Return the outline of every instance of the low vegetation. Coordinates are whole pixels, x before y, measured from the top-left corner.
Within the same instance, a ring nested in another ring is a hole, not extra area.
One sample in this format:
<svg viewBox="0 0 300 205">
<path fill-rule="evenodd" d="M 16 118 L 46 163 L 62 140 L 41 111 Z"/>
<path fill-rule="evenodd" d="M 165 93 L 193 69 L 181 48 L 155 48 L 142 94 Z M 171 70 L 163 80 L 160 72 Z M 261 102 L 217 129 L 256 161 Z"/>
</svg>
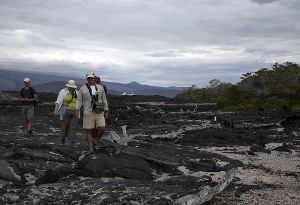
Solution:
<svg viewBox="0 0 300 205">
<path fill-rule="evenodd" d="M 262 68 L 255 72 L 243 74 L 241 78 L 241 81 L 236 84 L 224 83 L 216 79 L 211 80 L 206 88 L 196 88 L 196 86 L 192 86 L 192 87 L 183 91 L 176 96 L 176 100 L 183 102 L 216 102 L 219 109 L 231 111 L 300 111 L 300 68 L 298 64 L 290 62 L 286 62 L 281 64 L 276 63 L 270 68 Z"/>
</svg>

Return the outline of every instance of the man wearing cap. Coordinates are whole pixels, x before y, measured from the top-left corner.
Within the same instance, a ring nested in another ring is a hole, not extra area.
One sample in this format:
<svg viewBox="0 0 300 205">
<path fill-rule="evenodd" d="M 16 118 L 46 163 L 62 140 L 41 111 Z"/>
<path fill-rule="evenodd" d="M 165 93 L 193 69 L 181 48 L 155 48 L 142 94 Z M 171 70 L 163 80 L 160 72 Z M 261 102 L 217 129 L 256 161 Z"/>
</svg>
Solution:
<svg viewBox="0 0 300 205">
<path fill-rule="evenodd" d="M 27 130 L 28 134 L 31 134 L 32 132 L 32 121 L 34 114 L 34 107 L 36 103 L 37 99 L 37 95 L 35 89 L 29 85 L 31 80 L 29 78 L 25 78 L 24 81 L 24 87 L 21 89 L 20 94 L 20 100 L 22 103 L 22 114 L 25 119 L 26 124 L 27 126 Z"/>
<path fill-rule="evenodd" d="M 87 137 L 88 149 L 91 154 L 94 153 L 94 145 L 99 143 L 100 138 L 102 137 L 105 131 L 105 118 L 107 118 L 108 112 L 108 106 L 106 97 L 105 92 L 102 86 L 95 83 L 95 77 L 93 73 L 87 73 L 86 75 L 87 83 L 80 88 L 77 99 L 76 104 L 76 109 L 77 117 L 79 117 L 79 111 L 82 105 L 83 107 L 83 128 L 87 130 Z M 92 132 L 93 128 L 97 128 L 97 135 L 95 139 L 93 139 Z M 103 105 L 103 109 L 98 110 L 96 105 Z"/>
<path fill-rule="evenodd" d="M 55 106 L 53 114 L 55 115 L 59 115 L 59 119 L 61 120 L 61 144 L 64 144 L 65 142 L 66 137 L 68 137 L 70 143 L 73 147 L 75 145 L 75 141 L 77 126 L 78 118 L 77 118 L 75 105 L 78 93 L 76 84 L 74 80 L 69 80 L 67 84 L 66 83 L 66 88 L 63 88 L 59 93 L 57 99 L 55 103 Z"/>
</svg>

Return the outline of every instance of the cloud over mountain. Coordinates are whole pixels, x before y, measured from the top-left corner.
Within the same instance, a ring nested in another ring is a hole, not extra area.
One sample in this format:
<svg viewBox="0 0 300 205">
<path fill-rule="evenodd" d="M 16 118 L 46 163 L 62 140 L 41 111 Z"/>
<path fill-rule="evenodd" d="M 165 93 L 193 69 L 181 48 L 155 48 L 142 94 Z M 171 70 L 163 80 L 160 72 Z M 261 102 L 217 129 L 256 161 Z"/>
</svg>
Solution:
<svg viewBox="0 0 300 205">
<path fill-rule="evenodd" d="M 219 1 L 213 0 L 189 1 L 171 0 L 162 1 L 132 0 L 103 1 L 91 0 L 54 0 L 46 2 L 37 0 L 18 1 L 14 0 L 2 0 L 0 7 L 1 16 L 0 21 L 0 68 L 24 70 L 41 70 L 45 72 L 62 73 L 70 73 L 77 77 L 82 77 L 87 71 L 93 71 L 100 74 L 105 81 L 124 82 L 137 81 L 147 84 L 166 86 L 170 85 L 189 86 L 193 84 L 204 85 L 214 77 L 224 81 L 236 82 L 242 74 L 276 62 L 289 61 L 299 63 L 300 30 L 299 17 L 300 4 L 298 0 L 248 0 L 244 1 L 232 0 Z"/>
</svg>

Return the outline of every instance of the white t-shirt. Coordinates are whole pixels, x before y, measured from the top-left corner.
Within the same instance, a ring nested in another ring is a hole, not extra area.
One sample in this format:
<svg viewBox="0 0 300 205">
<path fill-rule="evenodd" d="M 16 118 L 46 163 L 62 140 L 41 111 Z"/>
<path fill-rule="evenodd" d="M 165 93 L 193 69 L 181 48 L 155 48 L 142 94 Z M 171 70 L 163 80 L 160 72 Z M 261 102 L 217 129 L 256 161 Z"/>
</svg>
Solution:
<svg viewBox="0 0 300 205">
<path fill-rule="evenodd" d="M 92 95 L 96 95 L 97 93 L 95 86 L 95 85 L 91 86 L 90 86 L 92 91 Z"/>
</svg>

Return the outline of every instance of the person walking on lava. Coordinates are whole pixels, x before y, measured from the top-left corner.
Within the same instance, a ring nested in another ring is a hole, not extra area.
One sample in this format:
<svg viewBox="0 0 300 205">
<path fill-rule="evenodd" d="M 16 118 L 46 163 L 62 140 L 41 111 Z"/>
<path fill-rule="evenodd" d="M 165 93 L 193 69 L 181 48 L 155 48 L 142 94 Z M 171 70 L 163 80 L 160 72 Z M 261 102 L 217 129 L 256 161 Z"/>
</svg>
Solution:
<svg viewBox="0 0 300 205">
<path fill-rule="evenodd" d="M 87 141 L 89 153 L 93 155 L 94 151 L 95 145 L 98 145 L 101 137 L 102 137 L 105 131 L 105 127 L 106 125 L 105 120 L 108 116 L 108 105 L 104 89 L 101 85 L 96 84 L 95 77 L 93 73 L 87 73 L 86 76 L 87 83 L 80 88 L 77 98 L 76 105 L 75 105 L 77 117 L 79 117 L 79 112 L 81 107 L 83 106 L 83 128 L 86 129 L 87 135 Z M 93 128 L 97 128 L 97 135 L 95 139 L 93 139 L 92 132 Z"/>
<path fill-rule="evenodd" d="M 30 81 L 32 81 L 28 78 L 25 78 L 24 81 L 24 87 L 21 89 L 20 94 L 20 98 L 19 98 L 22 104 L 22 114 L 25 119 L 27 127 L 27 132 L 28 134 L 32 134 L 32 122 L 34 114 L 35 106 L 37 102 L 37 94 L 34 88 L 30 86 Z"/>
</svg>

